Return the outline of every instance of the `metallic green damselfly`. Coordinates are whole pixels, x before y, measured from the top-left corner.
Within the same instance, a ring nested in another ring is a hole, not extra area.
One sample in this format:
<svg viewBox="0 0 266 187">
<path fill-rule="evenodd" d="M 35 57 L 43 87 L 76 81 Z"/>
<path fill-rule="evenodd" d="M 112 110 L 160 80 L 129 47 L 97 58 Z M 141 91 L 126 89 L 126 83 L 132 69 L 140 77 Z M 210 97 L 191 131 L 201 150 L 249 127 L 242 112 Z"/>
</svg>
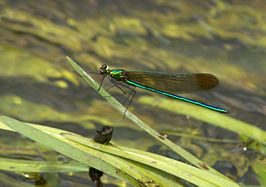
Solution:
<svg viewBox="0 0 266 187">
<path fill-rule="evenodd" d="M 135 87 L 143 89 L 176 99 L 197 105 L 211 110 L 227 114 L 228 110 L 220 107 L 210 105 L 191 99 L 174 94 L 175 93 L 187 93 L 195 91 L 206 90 L 216 87 L 219 83 L 218 79 L 213 75 L 205 73 L 191 74 L 172 74 L 152 72 L 138 71 L 129 71 L 121 69 L 108 69 L 108 65 L 104 64 L 99 68 L 99 73 L 104 76 L 102 80 L 107 76 L 112 83 L 116 86 L 122 90 L 120 86 L 127 85 L 132 91 L 132 97 L 131 102 L 135 94 Z M 100 89 L 101 87 L 102 83 L 101 81 Z"/>
</svg>

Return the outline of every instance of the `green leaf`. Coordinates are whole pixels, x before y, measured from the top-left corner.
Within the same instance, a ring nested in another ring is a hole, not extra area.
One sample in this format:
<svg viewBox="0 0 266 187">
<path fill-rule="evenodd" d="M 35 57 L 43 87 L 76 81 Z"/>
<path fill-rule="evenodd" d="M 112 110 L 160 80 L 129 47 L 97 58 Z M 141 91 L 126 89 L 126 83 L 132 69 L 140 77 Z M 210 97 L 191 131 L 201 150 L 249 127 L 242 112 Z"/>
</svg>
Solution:
<svg viewBox="0 0 266 187">
<path fill-rule="evenodd" d="M 89 167 L 85 165 L 75 162 L 71 161 L 73 162 L 68 163 L 56 161 L 50 162 L 52 161 L 37 161 L 29 160 L 17 159 L 1 158 L 0 156 L 0 162 L 1 170 L 17 172 L 49 172 L 47 173 L 56 172 L 81 172 L 88 171 Z"/>
</svg>

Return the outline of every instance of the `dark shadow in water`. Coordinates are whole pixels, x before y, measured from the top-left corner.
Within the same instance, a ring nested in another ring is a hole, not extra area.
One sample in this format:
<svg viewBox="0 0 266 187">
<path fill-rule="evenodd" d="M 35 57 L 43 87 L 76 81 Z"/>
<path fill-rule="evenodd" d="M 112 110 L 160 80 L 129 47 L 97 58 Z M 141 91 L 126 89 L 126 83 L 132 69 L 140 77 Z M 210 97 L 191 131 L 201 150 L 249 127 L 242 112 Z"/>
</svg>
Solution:
<svg viewBox="0 0 266 187">
<path fill-rule="evenodd" d="M 143 0 L 130 0 L 126 1 L 122 0 L 103 0 L 91 1 L 85 0 L 73 1 L 69 0 L 59 1 L 42 1 L 38 3 L 33 0 L 28 0 L 27 3 L 23 2 L 19 0 L 7 0 L 7 4 L 12 7 L 23 11 L 30 12 L 37 17 L 46 18 L 52 21 L 57 24 L 64 25 L 68 25 L 66 18 L 61 14 L 63 14 L 74 19 L 79 19 L 79 20 L 97 17 L 100 14 L 104 15 L 105 12 L 109 12 L 107 16 L 115 13 L 119 13 L 124 15 L 128 15 L 132 14 L 137 11 L 156 12 L 165 14 L 171 12 L 175 14 L 179 12 L 178 8 L 172 7 L 168 5 L 160 3 L 156 3 L 151 0 L 141 1 Z M 59 12 L 58 14 L 54 13 L 54 15 L 48 12 Z"/>
<path fill-rule="evenodd" d="M 73 111 L 77 109 L 77 107 L 75 103 L 78 99 L 88 103 L 94 99 L 96 95 L 95 91 L 87 87 L 82 85 L 78 87 L 67 80 L 63 78 L 55 79 L 50 79 L 51 84 L 37 81 L 30 77 L 25 76 L 23 77 L 6 77 L 0 76 L 0 96 L 9 95 L 16 95 L 22 98 L 31 102 L 46 105 L 51 107 L 57 110 L 62 112 L 66 112 Z M 64 89 L 59 87 L 52 84 L 53 82 L 60 81 L 58 80 L 66 82 L 69 87 Z"/>
</svg>

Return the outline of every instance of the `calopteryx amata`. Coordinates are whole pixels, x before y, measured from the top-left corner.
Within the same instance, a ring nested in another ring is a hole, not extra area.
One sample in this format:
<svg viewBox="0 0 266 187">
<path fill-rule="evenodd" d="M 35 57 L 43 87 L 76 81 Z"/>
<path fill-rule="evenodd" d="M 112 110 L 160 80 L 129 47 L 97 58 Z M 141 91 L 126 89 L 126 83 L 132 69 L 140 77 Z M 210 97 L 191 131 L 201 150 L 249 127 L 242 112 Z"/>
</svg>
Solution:
<svg viewBox="0 0 266 187">
<path fill-rule="evenodd" d="M 213 88 L 218 85 L 219 81 L 216 77 L 210 74 L 205 73 L 191 74 L 181 75 L 183 74 L 172 74 L 151 72 L 139 71 L 128 71 L 121 69 L 108 69 L 108 65 L 104 64 L 100 67 L 99 72 L 103 76 L 103 80 L 106 76 L 117 86 L 121 89 L 118 85 L 125 85 L 120 83 L 124 83 L 130 87 L 134 87 L 130 89 L 134 92 L 136 87 L 167 96 L 171 98 L 176 99 L 197 105 L 215 111 L 227 114 L 228 110 L 220 107 L 210 105 L 194 100 L 174 94 L 175 93 L 186 93 L 195 91 L 206 90 Z M 101 87 L 102 83 L 101 81 L 100 89 Z"/>
</svg>

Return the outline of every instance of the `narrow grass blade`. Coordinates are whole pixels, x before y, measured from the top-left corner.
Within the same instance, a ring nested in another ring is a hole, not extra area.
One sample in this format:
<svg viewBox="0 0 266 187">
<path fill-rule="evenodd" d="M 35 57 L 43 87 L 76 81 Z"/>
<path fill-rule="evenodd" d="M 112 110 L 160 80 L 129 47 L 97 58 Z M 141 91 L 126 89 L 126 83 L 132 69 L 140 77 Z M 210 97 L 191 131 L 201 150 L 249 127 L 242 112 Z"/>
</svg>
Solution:
<svg viewBox="0 0 266 187">
<path fill-rule="evenodd" d="M 66 162 L 61 162 L 41 161 L 35 161 L 29 160 L 17 159 L 1 158 L 0 156 L 0 162 L 1 170 L 17 172 L 44 172 L 48 173 L 61 172 L 66 172 L 64 173 L 71 172 L 87 172 L 89 169 L 89 167 L 85 165 L 76 162 L 64 163 Z"/>
</svg>

